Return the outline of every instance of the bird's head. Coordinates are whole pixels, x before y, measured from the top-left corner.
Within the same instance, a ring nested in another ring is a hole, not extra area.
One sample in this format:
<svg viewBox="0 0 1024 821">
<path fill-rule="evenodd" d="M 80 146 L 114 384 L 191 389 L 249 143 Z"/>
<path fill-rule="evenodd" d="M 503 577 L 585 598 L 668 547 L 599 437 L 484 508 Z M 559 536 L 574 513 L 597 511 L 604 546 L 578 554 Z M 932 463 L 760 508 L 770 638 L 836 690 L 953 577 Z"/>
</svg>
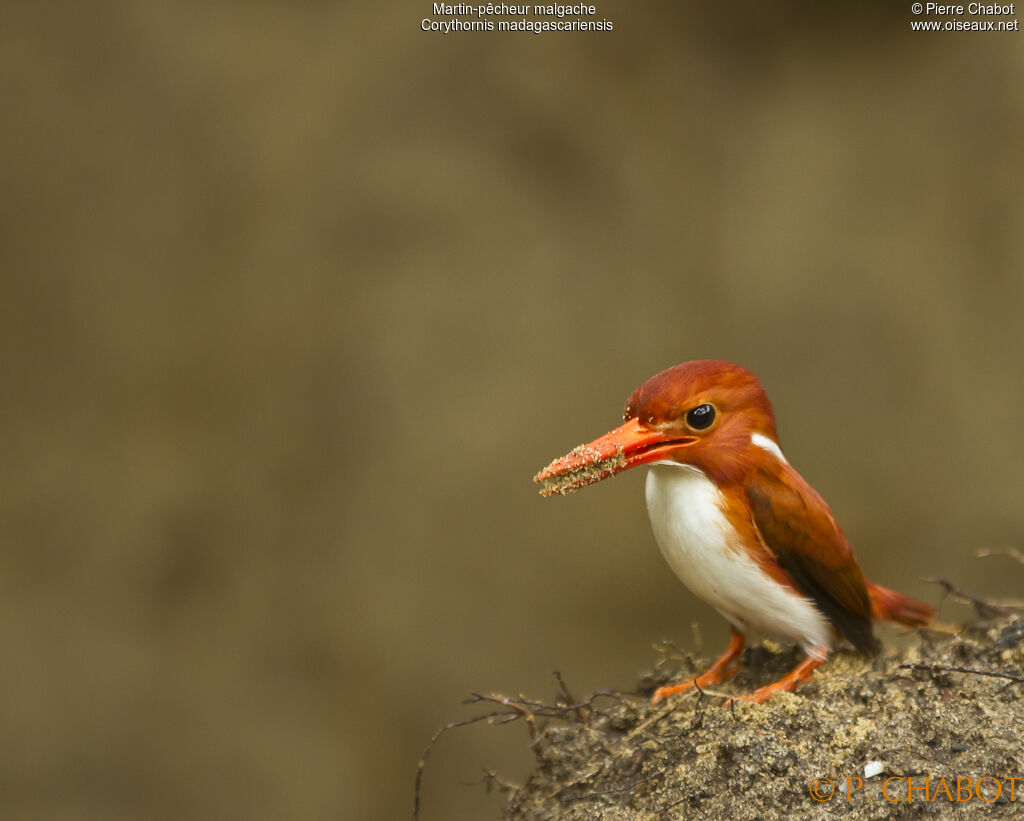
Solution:
<svg viewBox="0 0 1024 821">
<path fill-rule="evenodd" d="M 742 367 L 724 361 L 700 360 L 677 365 L 652 376 L 629 397 L 624 411 L 625 424 L 553 462 L 533 478 L 542 485 L 541 495 L 564 494 L 635 466 L 657 462 L 673 462 L 698 468 L 712 477 L 726 480 L 742 475 L 755 460 L 778 448 L 774 417 L 767 395 L 754 375 Z"/>
</svg>

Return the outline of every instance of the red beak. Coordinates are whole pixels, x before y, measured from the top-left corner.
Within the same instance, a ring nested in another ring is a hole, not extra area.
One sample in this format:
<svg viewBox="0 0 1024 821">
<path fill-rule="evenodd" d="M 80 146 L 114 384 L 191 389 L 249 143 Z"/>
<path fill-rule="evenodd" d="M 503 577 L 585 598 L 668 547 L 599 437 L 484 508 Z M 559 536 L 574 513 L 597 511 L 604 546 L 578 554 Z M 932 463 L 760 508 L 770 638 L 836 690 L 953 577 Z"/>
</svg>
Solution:
<svg viewBox="0 0 1024 821">
<path fill-rule="evenodd" d="M 697 436 L 680 436 L 677 432 L 653 430 L 644 427 L 634 418 L 594 441 L 577 447 L 565 456 L 555 460 L 534 477 L 534 481 L 542 484 L 541 495 L 566 494 L 586 485 L 592 484 L 635 466 L 660 460 L 671 450 L 699 441 Z"/>
</svg>

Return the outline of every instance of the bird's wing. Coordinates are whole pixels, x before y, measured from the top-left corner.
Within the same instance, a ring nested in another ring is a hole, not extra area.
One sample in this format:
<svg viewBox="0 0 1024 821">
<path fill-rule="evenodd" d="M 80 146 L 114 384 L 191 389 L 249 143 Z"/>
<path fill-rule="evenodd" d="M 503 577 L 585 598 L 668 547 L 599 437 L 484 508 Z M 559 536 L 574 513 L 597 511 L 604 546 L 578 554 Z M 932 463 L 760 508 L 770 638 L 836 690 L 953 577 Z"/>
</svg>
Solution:
<svg viewBox="0 0 1024 821">
<path fill-rule="evenodd" d="M 811 599 L 837 630 L 863 653 L 877 652 L 877 643 L 872 632 L 871 605 L 864 578 L 845 537 L 824 501 L 790 465 L 779 465 L 777 469 L 757 469 L 745 492 L 751 505 L 753 521 L 765 545 L 773 554 L 778 564 L 792 580 L 794 586 Z"/>
</svg>

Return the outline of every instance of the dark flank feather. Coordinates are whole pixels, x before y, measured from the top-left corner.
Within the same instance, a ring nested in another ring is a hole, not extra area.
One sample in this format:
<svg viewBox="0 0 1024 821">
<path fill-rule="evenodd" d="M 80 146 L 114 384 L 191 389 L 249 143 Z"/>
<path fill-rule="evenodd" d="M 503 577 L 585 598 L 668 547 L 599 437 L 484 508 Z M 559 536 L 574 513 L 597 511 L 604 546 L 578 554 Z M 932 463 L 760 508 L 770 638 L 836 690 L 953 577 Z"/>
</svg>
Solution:
<svg viewBox="0 0 1024 821">
<path fill-rule="evenodd" d="M 812 600 L 840 634 L 862 653 L 873 654 L 879 649 L 872 630 L 872 608 L 865 580 L 847 542 L 824 501 L 792 468 L 786 465 L 782 475 L 758 469 L 746 490 L 752 510 L 754 522 L 765 544 L 775 556 L 778 564 L 790 577 L 795 587 Z"/>
</svg>

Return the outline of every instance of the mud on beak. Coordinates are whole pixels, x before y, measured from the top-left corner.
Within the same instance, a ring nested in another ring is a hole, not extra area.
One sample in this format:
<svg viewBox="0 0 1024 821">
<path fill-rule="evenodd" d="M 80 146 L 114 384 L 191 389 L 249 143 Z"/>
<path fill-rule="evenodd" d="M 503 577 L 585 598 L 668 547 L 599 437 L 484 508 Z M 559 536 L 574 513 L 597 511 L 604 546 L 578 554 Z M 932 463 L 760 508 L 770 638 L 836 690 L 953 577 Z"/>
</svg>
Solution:
<svg viewBox="0 0 1024 821">
<path fill-rule="evenodd" d="M 698 437 L 681 435 L 676 431 L 653 430 L 646 428 L 634 418 L 594 441 L 576 447 L 568 454 L 554 461 L 536 475 L 533 480 L 541 485 L 540 493 L 544 496 L 557 494 L 564 495 L 584 486 L 595 483 L 635 466 L 657 461 L 675 449 L 698 442 Z"/>
</svg>

